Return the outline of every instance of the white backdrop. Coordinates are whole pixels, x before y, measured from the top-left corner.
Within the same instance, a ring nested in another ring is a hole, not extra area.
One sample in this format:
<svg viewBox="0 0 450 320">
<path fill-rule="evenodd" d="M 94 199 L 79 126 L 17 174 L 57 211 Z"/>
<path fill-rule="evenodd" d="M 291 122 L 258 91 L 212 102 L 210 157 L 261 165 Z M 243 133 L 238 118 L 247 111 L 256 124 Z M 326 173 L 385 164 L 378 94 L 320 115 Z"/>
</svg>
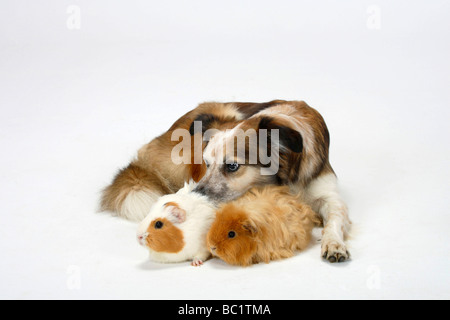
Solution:
<svg viewBox="0 0 450 320">
<path fill-rule="evenodd" d="M 450 2 L 444 0 L 422 1 L 355 0 L 351 1 L 208 1 L 2 0 L 0 14 L 0 147 L 3 152 L 0 162 L 0 298 L 226 299 L 401 298 L 450 298 L 449 213 L 449 165 Z M 140 146 L 167 129 L 180 116 L 204 100 L 265 102 L 274 99 L 302 99 L 320 111 L 327 121 L 332 137 L 331 161 L 339 177 L 343 195 L 348 203 L 355 228 L 350 246 L 353 261 L 335 266 L 320 260 L 320 245 L 316 240 L 308 250 L 291 259 L 244 269 L 231 267 L 215 259 L 198 269 L 185 265 L 163 265 L 147 262 L 147 254 L 135 241 L 136 225 L 96 211 L 100 190 L 110 182 L 117 169 L 126 165 Z"/>
</svg>

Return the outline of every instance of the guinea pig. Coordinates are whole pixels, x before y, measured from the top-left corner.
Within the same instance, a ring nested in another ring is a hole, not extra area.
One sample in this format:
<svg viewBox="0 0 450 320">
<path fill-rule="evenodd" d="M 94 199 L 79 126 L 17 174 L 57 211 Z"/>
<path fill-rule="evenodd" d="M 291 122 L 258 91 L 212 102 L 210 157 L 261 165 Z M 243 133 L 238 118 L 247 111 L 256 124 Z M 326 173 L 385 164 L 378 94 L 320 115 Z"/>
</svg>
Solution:
<svg viewBox="0 0 450 320">
<path fill-rule="evenodd" d="M 243 196 L 235 201 L 223 205 L 216 211 L 216 217 L 207 236 L 207 245 L 213 255 L 220 258 L 229 264 L 243 266 L 248 266 L 261 262 L 268 263 L 272 260 L 276 260 L 293 256 L 295 251 L 305 249 L 309 244 L 313 228 L 322 222 L 318 216 L 308 205 L 301 203 L 297 197 L 290 194 L 288 187 L 268 186 L 252 189 Z"/>
<path fill-rule="evenodd" d="M 137 234 L 138 242 L 143 246 L 148 248 L 150 253 L 150 259 L 157 262 L 168 263 L 191 261 L 193 266 L 199 266 L 211 256 L 206 245 L 206 235 L 215 217 L 215 212 L 216 208 L 210 203 L 206 197 L 192 191 L 194 187 L 192 183 L 187 185 L 175 194 L 167 195 L 158 199 L 151 209 L 148 215 L 139 226 Z"/>
</svg>

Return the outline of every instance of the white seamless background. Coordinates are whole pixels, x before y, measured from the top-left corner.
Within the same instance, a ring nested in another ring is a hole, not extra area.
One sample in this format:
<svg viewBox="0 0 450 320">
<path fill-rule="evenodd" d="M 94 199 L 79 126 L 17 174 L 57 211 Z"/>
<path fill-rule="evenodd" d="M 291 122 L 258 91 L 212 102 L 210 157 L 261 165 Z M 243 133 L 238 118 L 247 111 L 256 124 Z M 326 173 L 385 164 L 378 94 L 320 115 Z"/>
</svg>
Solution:
<svg viewBox="0 0 450 320">
<path fill-rule="evenodd" d="M 400 0 L 298 1 L 198 1 L 2 0 L 0 15 L 0 215 L 0 298 L 13 299 L 124 299 L 330 299 L 449 298 L 449 165 L 450 2 L 445 0 L 423 1 Z M 342 193 L 349 206 L 354 227 L 353 238 L 349 243 L 353 261 L 333 266 L 320 259 L 319 229 L 310 248 L 292 259 L 246 268 L 231 267 L 217 260 L 208 261 L 201 269 L 188 264 L 164 265 L 148 262 L 146 251 L 135 242 L 136 225 L 96 211 L 100 190 L 109 183 L 118 169 L 128 164 L 140 146 L 168 129 L 175 120 L 201 102 L 210 100 L 263 102 L 273 99 L 302 99 L 321 112 L 331 131 L 331 162 L 339 177 Z"/>
</svg>

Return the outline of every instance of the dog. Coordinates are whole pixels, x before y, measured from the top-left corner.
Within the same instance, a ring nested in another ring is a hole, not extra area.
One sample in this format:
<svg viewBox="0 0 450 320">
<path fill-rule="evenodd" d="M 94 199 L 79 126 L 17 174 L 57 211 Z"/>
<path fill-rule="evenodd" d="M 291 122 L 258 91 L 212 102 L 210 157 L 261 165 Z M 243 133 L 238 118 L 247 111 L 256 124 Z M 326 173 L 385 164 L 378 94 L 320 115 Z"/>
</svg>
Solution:
<svg viewBox="0 0 450 320">
<path fill-rule="evenodd" d="M 344 242 L 351 225 L 346 204 L 339 195 L 336 176 L 329 162 L 329 152 L 330 138 L 326 124 L 320 113 L 302 101 L 275 100 L 267 103 L 204 103 L 182 117 L 165 133 L 139 150 L 137 158 L 126 168 L 119 172 L 111 185 L 104 190 L 100 209 L 112 211 L 123 217 L 137 221 L 142 220 L 158 197 L 170 193 L 174 193 L 183 187 L 184 182 L 192 179 L 199 183 L 196 191 L 207 196 L 218 204 L 234 200 L 245 194 L 251 187 L 267 185 L 288 185 L 292 193 L 297 195 L 320 215 L 324 222 L 321 256 L 332 263 L 346 261 L 351 257 Z M 189 133 L 189 137 L 184 137 L 189 143 L 177 152 L 188 162 L 173 161 L 174 151 L 180 144 L 179 131 Z"/>
</svg>

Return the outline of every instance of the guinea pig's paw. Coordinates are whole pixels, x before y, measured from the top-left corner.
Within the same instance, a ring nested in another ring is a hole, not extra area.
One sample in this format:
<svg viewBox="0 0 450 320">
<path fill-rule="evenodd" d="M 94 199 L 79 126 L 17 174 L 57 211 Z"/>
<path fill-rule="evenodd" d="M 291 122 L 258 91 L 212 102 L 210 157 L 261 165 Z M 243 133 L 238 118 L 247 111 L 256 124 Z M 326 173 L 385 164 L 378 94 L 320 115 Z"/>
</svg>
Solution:
<svg viewBox="0 0 450 320">
<path fill-rule="evenodd" d="M 191 264 L 191 265 L 195 267 L 199 267 L 203 265 L 204 263 L 202 259 L 198 258 L 194 258 L 194 259 Z"/>
<path fill-rule="evenodd" d="M 324 240 L 322 244 L 322 257 L 327 260 L 331 263 L 341 263 L 346 261 L 350 259 L 350 254 L 346 247 L 345 243 L 340 243 L 336 241 L 328 241 Z"/>
</svg>

